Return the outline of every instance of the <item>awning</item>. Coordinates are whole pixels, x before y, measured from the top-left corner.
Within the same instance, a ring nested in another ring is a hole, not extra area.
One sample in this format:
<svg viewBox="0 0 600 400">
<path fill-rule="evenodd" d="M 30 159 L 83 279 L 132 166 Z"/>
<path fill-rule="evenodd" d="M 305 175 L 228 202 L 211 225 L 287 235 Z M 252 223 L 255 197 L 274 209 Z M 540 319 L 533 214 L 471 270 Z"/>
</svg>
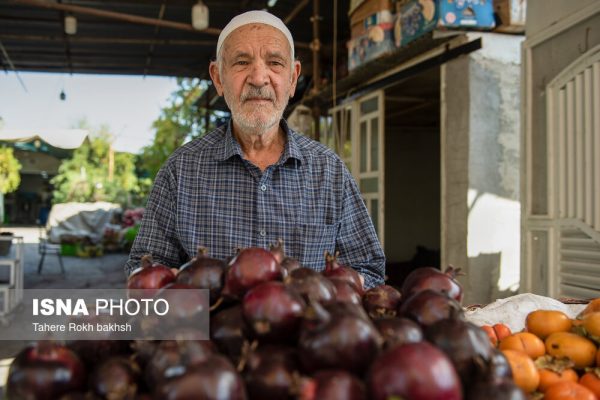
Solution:
<svg viewBox="0 0 600 400">
<path fill-rule="evenodd" d="M 19 143 L 26 143 L 30 142 L 35 143 L 36 139 L 42 141 L 56 148 L 72 150 L 81 146 L 88 135 L 89 131 L 84 129 L 64 129 L 62 130 L 0 130 L 0 141 Z"/>
</svg>

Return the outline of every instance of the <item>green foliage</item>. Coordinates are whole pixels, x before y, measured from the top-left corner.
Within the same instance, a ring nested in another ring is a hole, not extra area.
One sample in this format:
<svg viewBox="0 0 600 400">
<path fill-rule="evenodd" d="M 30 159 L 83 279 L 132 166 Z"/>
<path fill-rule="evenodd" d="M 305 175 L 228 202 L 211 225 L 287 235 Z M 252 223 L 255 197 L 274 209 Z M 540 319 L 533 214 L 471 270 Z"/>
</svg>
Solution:
<svg viewBox="0 0 600 400">
<path fill-rule="evenodd" d="M 107 126 L 102 126 L 97 132 L 93 132 L 79 148 L 75 150 L 71 158 L 62 162 L 57 175 L 52 180 L 55 190 L 53 196 L 54 203 L 59 203 L 75 201 L 80 202 L 107 201 L 118 203 L 127 206 L 135 205 L 136 195 L 140 190 L 140 183 L 135 174 L 135 155 L 128 153 L 113 152 L 111 145 L 112 137 Z"/>
<path fill-rule="evenodd" d="M 16 191 L 20 183 L 20 176 L 19 172 L 21 168 L 21 165 L 14 155 L 13 149 L 8 147 L 2 146 L 0 149 L 0 193 L 5 194 Z"/>
<path fill-rule="evenodd" d="M 152 144 L 144 147 L 138 161 L 137 166 L 141 174 L 153 179 L 162 165 L 175 150 L 187 141 L 200 137 L 211 128 L 206 126 L 206 110 L 198 107 L 196 103 L 198 99 L 208 87 L 208 82 L 197 79 L 181 78 L 178 81 L 178 89 L 171 94 L 170 104 L 162 109 L 159 118 L 152 124 L 155 131 L 155 136 Z M 217 115 L 210 113 L 209 124 L 214 124 Z"/>
</svg>

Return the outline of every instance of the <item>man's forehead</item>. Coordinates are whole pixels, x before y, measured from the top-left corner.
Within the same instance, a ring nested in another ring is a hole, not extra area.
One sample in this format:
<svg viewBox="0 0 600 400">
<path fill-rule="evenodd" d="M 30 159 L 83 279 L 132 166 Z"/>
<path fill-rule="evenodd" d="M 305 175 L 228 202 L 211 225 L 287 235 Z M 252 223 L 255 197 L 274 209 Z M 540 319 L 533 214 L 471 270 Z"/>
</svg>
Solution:
<svg viewBox="0 0 600 400">
<path fill-rule="evenodd" d="M 289 43 L 285 35 L 278 29 L 269 25 L 258 23 L 254 23 L 250 24 L 244 25 L 237 28 L 229 34 L 223 43 L 224 50 L 230 51 L 233 49 L 240 47 L 246 47 L 243 45 L 251 45 L 254 43 L 249 43 L 247 36 L 250 33 L 255 33 L 268 35 L 270 36 L 268 41 L 261 40 L 259 44 L 264 45 L 268 44 L 288 50 L 288 56 L 291 50 Z M 271 52 L 276 52 L 274 48 Z"/>
</svg>

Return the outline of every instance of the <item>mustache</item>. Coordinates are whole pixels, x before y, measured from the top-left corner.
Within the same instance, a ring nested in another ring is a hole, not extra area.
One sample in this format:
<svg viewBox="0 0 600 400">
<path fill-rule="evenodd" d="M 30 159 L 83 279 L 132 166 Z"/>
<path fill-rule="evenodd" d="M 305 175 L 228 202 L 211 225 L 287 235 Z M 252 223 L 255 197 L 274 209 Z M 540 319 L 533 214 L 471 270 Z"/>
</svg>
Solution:
<svg viewBox="0 0 600 400">
<path fill-rule="evenodd" d="M 274 101 L 274 94 L 269 90 L 265 87 L 251 87 L 246 91 L 242 94 L 240 98 L 241 102 L 245 102 L 249 99 L 260 99 L 265 100 Z"/>
</svg>

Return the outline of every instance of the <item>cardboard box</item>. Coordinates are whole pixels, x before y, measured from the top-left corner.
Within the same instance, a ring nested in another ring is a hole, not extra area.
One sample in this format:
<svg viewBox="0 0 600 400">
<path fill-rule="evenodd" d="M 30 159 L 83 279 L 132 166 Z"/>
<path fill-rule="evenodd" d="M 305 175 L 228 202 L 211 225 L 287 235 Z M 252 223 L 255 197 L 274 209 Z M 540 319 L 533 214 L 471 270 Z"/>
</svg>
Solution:
<svg viewBox="0 0 600 400">
<path fill-rule="evenodd" d="M 356 38 L 365 35 L 372 26 L 383 24 L 390 24 L 394 22 L 394 15 L 391 11 L 387 10 L 382 10 L 368 16 L 363 20 L 358 22 L 351 27 L 351 38 Z"/>
<path fill-rule="evenodd" d="M 348 49 L 348 69 L 350 71 L 366 63 L 392 51 L 395 49 L 393 34 L 393 24 L 387 23 L 369 27 L 367 34 L 352 39 L 347 43 Z"/>
<path fill-rule="evenodd" d="M 495 25 L 494 11 L 493 7 L 492 0 L 439 0 L 439 26 L 458 28 L 467 27 L 465 28 L 493 29 Z"/>
<path fill-rule="evenodd" d="M 394 32 L 395 44 L 399 47 L 404 46 L 433 29 L 441 27 L 489 29 L 493 28 L 495 24 L 491 0 L 410 0 L 402 6 L 396 16 L 394 24 Z"/>
<path fill-rule="evenodd" d="M 438 23 L 438 9 L 437 2 L 433 0 L 413 0 L 403 5 L 396 17 L 394 25 L 394 31 L 395 45 L 398 47 L 404 46 L 419 37 L 435 28 Z"/>
<path fill-rule="evenodd" d="M 526 13 L 526 0 L 494 0 L 494 9 L 498 25 L 495 31 L 514 33 L 522 33 L 525 31 Z"/>
<path fill-rule="evenodd" d="M 379 12 L 384 10 L 391 11 L 391 0 L 366 0 L 361 3 L 349 12 L 351 27 L 358 23 L 362 24 L 365 19 L 371 15 Z"/>
</svg>

